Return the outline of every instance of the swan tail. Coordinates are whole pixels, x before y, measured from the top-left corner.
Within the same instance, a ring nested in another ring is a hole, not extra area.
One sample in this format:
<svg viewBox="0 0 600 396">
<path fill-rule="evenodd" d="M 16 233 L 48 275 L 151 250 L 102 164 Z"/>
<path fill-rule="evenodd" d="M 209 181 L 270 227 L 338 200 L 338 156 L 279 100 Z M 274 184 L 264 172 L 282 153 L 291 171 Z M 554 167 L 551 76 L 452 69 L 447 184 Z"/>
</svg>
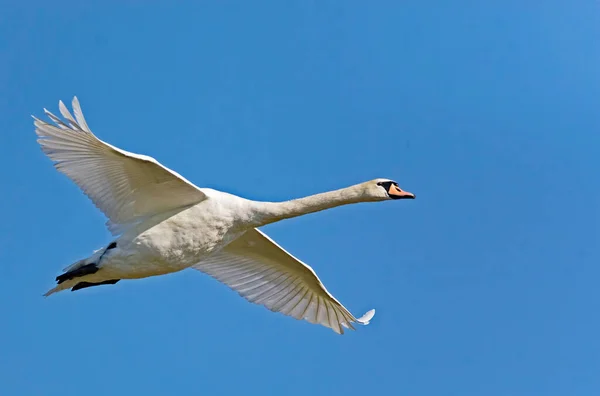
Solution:
<svg viewBox="0 0 600 396">
<path fill-rule="evenodd" d="M 68 281 L 62 283 L 47 291 L 47 292 L 42 296 L 47 297 L 53 294 L 70 288 L 75 286 L 76 282 L 74 281 Z"/>
<path fill-rule="evenodd" d="M 95 282 L 91 282 L 82 280 L 80 275 L 79 277 L 76 277 L 64 280 L 58 281 L 57 287 L 56 286 L 45 293 L 43 297 L 47 297 L 53 294 L 64 290 L 71 289 L 71 291 L 75 291 L 91 287 L 103 285 L 113 285 L 117 283 L 121 279 L 112 279 Z M 83 276 L 85 280 L 85 275 L 83 275 Z"/>
<path fill-rule="evenodd" d="M 120 279 L 110 279 L 108 280 L 96 277 L 87 277 L 96 273 L 100 268 L 97 263 L 101 260 L 106 252 L 117 247 L 116 242 L 112 242 L 105 248 L 96 250 L 92 256 L 74 263 L 64 269 L 64 273 L 56 277 L 57 285 L 44 294 L 45 297 L 69 288 L 74 291 L 89 287 L 107 284 L 116 284 Z M 89 282 L 93 279 L 98 282 Z"/>
</svg>

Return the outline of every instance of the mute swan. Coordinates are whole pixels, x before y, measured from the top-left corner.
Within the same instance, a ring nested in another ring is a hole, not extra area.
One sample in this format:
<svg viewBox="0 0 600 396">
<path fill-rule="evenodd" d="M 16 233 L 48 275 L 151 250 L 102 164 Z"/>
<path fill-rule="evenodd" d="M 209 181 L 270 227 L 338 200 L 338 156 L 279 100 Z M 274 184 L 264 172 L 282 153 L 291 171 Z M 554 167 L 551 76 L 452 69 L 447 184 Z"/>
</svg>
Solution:
<svg viewBox="0 0 600 396">
<path fill-rule="evenodd" d="M 399 188 L 396 182 L 386 179 L 377 179 L 349 187 L 285 202 L 257 202 L 208 188 L 199 188 L 175 172 L 163 166 L 151 157 L 127 152 L 100 140 L 92 133 L 83 116 L 78 100 L 75 96 L 72 103 L 74 118 L 61 100 L 58 105 L 64 120 L 43 109 L 56 126 L 33 117 L 39 144 L 58 170 L 70 177 L 108 218 L 107 227 L 115 238 L 110 244 L 96 251 L 92 255 L 69 266 L 56 278 L 57 286 L 47 292 L 45 296 L 67 289 L 74 291 L 93 286 L 116 283 L 122 279 L 135 279 L 165 274 L 191 268 L 205 273 L 224 283 L 250 302 L 262 305 L 273 311 L 328 327 L 342 335 L 344 327 L 354 329 L 351 323 L 368 324 L 374 313 L 374 309 L 359 318 L 355 317 L 327 291 L 312 268 L 291 255 L 257 228 L 270 223 L 347 204 L 409 198 L 416 196 Z"/>
</svg>

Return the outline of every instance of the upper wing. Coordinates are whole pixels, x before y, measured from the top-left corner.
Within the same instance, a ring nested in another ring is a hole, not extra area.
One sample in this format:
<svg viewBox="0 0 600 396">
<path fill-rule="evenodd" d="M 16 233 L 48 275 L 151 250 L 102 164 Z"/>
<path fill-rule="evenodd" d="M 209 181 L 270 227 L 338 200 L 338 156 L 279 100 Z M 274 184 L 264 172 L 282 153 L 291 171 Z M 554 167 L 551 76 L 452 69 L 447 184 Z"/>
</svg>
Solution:
<svg viewBox="0 0 600 396">
<path fill-rule="evenodd" d="M 371 310 L 362 317 L 357 319 L 329 293 L 311 268 L 294 257 L 259 230 L 251 229 L 223 249 L 192 267 L 206 273 L 229 286 L 250 302 L 263 305 L 273 311 L 332 328 L 337 334 L 343 334 L 342 326 L 354 329 L 351 323 L 354 322 L 366 325 L 373 316 L 375 311 Z"/>
<path fill-rule="evenodd" d="M 109 219 L 107 224 L 113 233 L 117 233 L 119 229 L 135 222 L 143 217 L 200 202 L 206 198 L 205 194 L 194 185 L 175 172 L 163 166 L 152 157 L 131 153 L 113 146 L 98 139 L 90 130 L 84 118 L 76 96 L 72 102 L 75 119 L 60 100 L 59 108 L 65 122 L 46 110 L 45 112 L 56 126 L 34 118 L 34 123 L 39 142 L 45 154 L 53 160 L 57 169 L 71 178 Z"/>
</svg>

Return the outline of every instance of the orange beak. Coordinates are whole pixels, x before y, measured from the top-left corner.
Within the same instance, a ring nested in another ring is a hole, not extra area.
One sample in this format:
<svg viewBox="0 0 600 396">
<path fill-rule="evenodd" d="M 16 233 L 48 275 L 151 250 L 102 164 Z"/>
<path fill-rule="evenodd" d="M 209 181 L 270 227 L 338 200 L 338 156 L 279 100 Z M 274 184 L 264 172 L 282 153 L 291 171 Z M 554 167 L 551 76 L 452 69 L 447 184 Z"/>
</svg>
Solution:
<svg viewBox="0 0 600 396">
<path fill-rule="evenodd" d="M 389 196 L 393 199 L 415 199 L 415 195 L 409 192 L 405 191 L 404 191 L 397 186 L 393 184 L 391 184 L 389 189 L 388 192 Z"/>
</svg>

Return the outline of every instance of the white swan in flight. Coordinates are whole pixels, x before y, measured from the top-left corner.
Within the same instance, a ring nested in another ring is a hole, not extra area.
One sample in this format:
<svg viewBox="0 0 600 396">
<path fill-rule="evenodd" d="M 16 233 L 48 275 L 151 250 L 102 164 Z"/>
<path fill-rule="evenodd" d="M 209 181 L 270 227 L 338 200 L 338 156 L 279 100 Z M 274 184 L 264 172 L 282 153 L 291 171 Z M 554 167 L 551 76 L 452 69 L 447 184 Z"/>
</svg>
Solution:
<svg viewBox="0 0 600 396">
<path fill-rule="evenodd" d="M 163 166 L 151 157 L 127 152 L 100 140 L 92 133 L 85 120 L 76 96 L 72 102 L 74 118 L 61 100 L 59 108 L 64 120 L 43 109 L 55 125 L 33 118 L 41 149 L 51 159 L 58 170 L 70 177 L 108 218 L 107 226 L 115 238 L 110 244 L 68 267 L 56 278 L 57 286 L 47 292 L 45 296 L 67 289 L 75 290 L 105 284 L 114 284 L 123 279 L 135 279 L 165 274 L 192 268 L 210 275 L 228 286 L 250 302 L 262 305 L 273 311 L 328 327 L 343 335 L 343 327 L 353 329 L 352 323 L 367 324 L 374 314 L 374 309 L 357 319 L 329 293 L 312 268 L 288 253 L 257 228 L 270 223 L 347 204 L 409 198 L 416 196 L 399 188 L 397 183 L 388 179 L 377 179 L 342 189 L 284 202 L 257 202 L 208 188 L 199 188 L 175 172 Z"/>
</svg>

